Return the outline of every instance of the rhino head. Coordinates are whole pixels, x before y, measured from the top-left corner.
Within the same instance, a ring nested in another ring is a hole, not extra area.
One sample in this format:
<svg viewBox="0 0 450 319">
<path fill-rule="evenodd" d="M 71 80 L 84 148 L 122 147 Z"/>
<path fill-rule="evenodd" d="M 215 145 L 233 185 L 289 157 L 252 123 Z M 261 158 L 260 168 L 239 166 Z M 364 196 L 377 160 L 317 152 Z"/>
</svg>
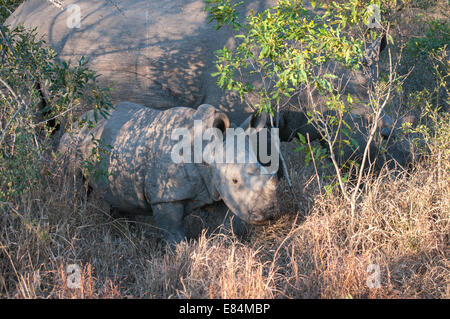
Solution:
<svg viewBox="0 0 450 319">
<path fill-rule="evenodd" d="M 273 165 L 269 168 L 260 162 L 256 152 L 258 142 L 267 143 L 267 138 L 259 139 L 258 134 L 262 133 L 267 119 L 263 116 L 251 116 L 236 128 L 231 128 L 229 119 L 226 115 L 209 105 L 201 105 L 198 110 L 201 114 L 203 123 L 212 130 L 204 146 L 204 158 L 202 165 L 207 164 L 212 180 L 210 186 L 216 194 L 236 216 L 251 224 L 258 225 L 265 224 L 279 216 L 279 207 L 277 195 L 277 186 L 278 182 L 277 169 Z M 271 147 L 279 147 L 278 135 L 272 137 Z M 278 163 L 277 159 L 272 154 L 279 154 L 273 148 L 270 156 L 272 163 Z"/>
</svg>

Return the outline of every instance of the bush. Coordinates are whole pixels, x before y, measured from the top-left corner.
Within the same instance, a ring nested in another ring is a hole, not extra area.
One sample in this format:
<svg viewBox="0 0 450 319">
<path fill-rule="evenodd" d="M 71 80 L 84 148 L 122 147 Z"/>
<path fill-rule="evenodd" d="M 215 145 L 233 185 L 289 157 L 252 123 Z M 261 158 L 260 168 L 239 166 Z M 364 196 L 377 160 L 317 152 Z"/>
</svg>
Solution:
<svg viewBox="0 0 450 319">
<path fill-rule="evenodd" d="M 436 76 L 436 71 L 443 73 L 448 72 L 448 65 L 443 62 L 438 64 L 434 63 L 436 59 L 436 55 L 440 49 L 448 52 L 450 40 L 450 25 L 447 21 L 431 20 L 426 22 L 425 34 L 423 36 L 411 38 L 406 44 L 402 61 L 403 66 L 401 72 L 406 73 L 412 70 L 410 75 L 406 81 L 405 86 L 405 95 L 413 94 L 424 89 L 431 90 L 440 85 Z M 439 70 L 434 70 L 436 65 Z"/>
<path fill-rule="evenodd" d="M 1 59 L 0 76 L 0 172 L 2 178 L 0 182 L 0 201 L 8 201 L 35 186 L 41 170 L 47 163 L 52 152 L 52 143 L 58 142 L 51 138 L 55 128 L 70 130 L 82 106 L 82 100 L 103 116 L 107 116 L 107 111 L 111 106 L 107 88 L 98 88 L 96 80 L 98 75 L 86 67 L 87 60 L 82 59 L 73 65 L 69 62 L 62 62 L 57 59 L 54 50 L 50 48 L 41 40 L 37 39 L 34 31 L 29 32 L 20 27 L 11 30 L 2 26 L 2 40 L 0 44 Z"/>
<path fill-rule="evenodd" d="M 3 23 L 9 16 L 23 1 L 24 0 L 0 0 L 0 23 L 3 24 Z"/>
</svg>

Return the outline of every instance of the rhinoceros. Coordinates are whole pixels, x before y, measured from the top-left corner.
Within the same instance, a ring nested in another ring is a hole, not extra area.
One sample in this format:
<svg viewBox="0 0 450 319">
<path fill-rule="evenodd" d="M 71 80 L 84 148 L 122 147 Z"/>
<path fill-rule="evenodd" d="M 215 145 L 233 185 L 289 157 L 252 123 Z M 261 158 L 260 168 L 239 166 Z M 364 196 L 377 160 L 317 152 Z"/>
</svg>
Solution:
<svg viewBox="0 0 450 319">
<path fill-rule="evenodd" d="M 89 61 L 88 66 L 100 74 L 99 81 L 113 87 L 112 102 L 128 101 L 159 109 L 166 109 L 181 105 L 194 108 L 203 103 L 213 104 L 226 113 L 233 123 L 241 123 L 254 111 L 251 106 L 258 103 L 258 95 L 247 97 L 247 103 L 243 103 L 235 92 L 224 91 L 219 88 L 211 74 L 217 71 L 215 51 L 224 47 L 232 48 L 236 46 L 232 31 L 228 28 L 216 29 L 214 23 L 209 23 L 204 0 L 173 0 L 169 1 L 151 0 L 70 0 L 59 1 L 37 0 L 27 0 L 7 19 L 6 24 L 12 27 L 22 24 L 29 29 L 34 29 L 56 51 L 59 59 L 76 61 L 83 56 Z M 237 7 L 238 14 L 242 17 L 252 11 L 259 12 L 277 4 L 277 0 L 244 0 L 242 6 Z M 349 72 L 350 86 L 354 88 L 352 93 L 359 97 L 359 92 L 363 90 L 367 80 L 354 72 Z M 259 75 L 253 75 L 245 79 L 257 87 L 262 86 Z M 313 9 L 309 4 L 305 1 L 306 7 Z"/>
<path fill-rule="evenodd" d="M 399 168 L 407 168 L 413 161 L 415 150 L 414 143 L 410 140 L 413 136 L 403 136 L 400 129 L 403 123 L 408 123 L 412 124 L 415 119 L 411 116 L 406 116 L 394 122 L 388 114 L 383 112 L 378 124 L 377 134 L 383 141 L 376 144 L 374 140 L 370 145 L 368 156 L 368 162 L 375 164 L 374 169 L 379 170 L 386 164 L 390 169 Z M 334 150 L 336 158 L 341 165 L 351 160 L 360 162 L 367 144 L 369 136 L 368 130 L 370 113 L 365 109 L 359 109 L 358 112 L 350 113 L 346 114 L 343 119 L 350 129 L 347 129 L 347 135 L 340 133 L 341 142 L 339 147 L 336 143 Z M 322 140 L 322 136 L 320 132 L 314 125 L 310 123 L 309 119 L 303 112 L 295 111 L 283 111 L 280 116 L 280 128 L 279 135 L 281 141 L 291 141 L 300 134 L 304 135 L 308 134 L 311 141 L 320 140 L 323 146 L 328 149 L 328 145 Z M 324 115 L 336 116 L 335 112 L 325 110 Z M 342 140 L 352 141 L 353 142 L 349 145 Z M 270 126 L 268 122 L 266 125 Z"/>
<path fill-rule="evenodd" d="M 226 113 L 232 122 L 239 123 L 246 119 L 253 110 L 250 106 L 257 103 L 257 97 L 251 95 L 246 103 L 242 103 L 236 93 L 220 90 L 211 74 L 216 71 L 216 62 L 215 51 L 225 46 L 232 48 L 236 45 L 231 30 L 224 28 L 216 31 L 214 24 L 208 23 L 204 0 L 173 0 L 169 1 L 145 0 L 67 0 L 61 1 L 27 0 L 5 22 L 12 27 L 21 24 L 28 28 L 36 28 L 37 33 L 55 49 L 60 59 L 67 60 L 76 60 L 84 56 L 89 60 L 88 66 L 100 74 L 99 80 L 113 88 L 112 99 L 113 103 L 125 100 L 163 110 L 180 105 L 194 108 L 203 103 L 209 103 Z M 309 104 L 300 100 L 289 110 L 283 111 L 285 120 L 280 123 L 281 141 L 288 141 L 295 137 L 297 132 L 319 137 L 319 133 L 310 126 L 306 125 L 303 105 Z M 340 79 L 343 72 L 343 83 L 348 83 L 344 96 L 348 93 L 362 101 L 367 101 L 367 85 L 370 80 L 360 71 L 336 70 Z M 238 13 L 242 16 L 252 10 L 258 12 L 276 4 L 276 0 L 243 0 L 243 6 L 238 7 Z M 381 39 L 368 48 L 370 59 L 366 59 L 370 68 L 378 60 L 375 56 L 382 50 Z M 262 86 L 257 75 L 246 79 L 256 87 Z"/>
<path fill-rule="evenodd" d="M 216 85 L 216 81 L 211 75 L 216 69 L 215 51 L 222 48 L 226 45 L 233 46 L 233 32 L 227 28 L 216 30 L 214 23 L 208 23 L 204 0 L 173 0 L 169 1 L 151 0 L 70 0 L 52 2 L 45 0 L 27 0 L 7 19 L 6 24 L 12 27 L 22 24 L 28 29 L 34 29 L 56 51 L 59 59 L 76 61 L 83 56 L 88 60 L 88 66 L 100 74 L 99 81 L 113 87 L 112 102 L 128 101 L 159 109 L 166 109 L 181 105 L 194 108 L 203 103 L 212 104 L 227 114 L 232 122 L 241 123 L 254 111 L 246 104 L 241 102 L 237 94 L 223 91 Z M 245 0 L 243 5 L 238 8 L 240 14 L 245 14 L 250 10 L 261 11 L 276 3 L 276 0 Z"/>
<path fill-rule="evenodd" d="M 163 111 L 128 102 L 118 103 L 108 118 L 100 118 L 93 129 L 85 125 L 78 134 L 64 133 L 59 145 L 59 153 L 66 154 L 72 166 L 80 167 L 84 160 L 88 160 L 97 141 L 113 149 L 96 164 L 108 171 L 107 178 L 90 178 L 90 185 L 101 192 L 105 200 L 114 208 L 130 214 L 153 214 L 157 225 L 166 232 L 165 239 L 170 243 L 176 243 L 184 239 L 183 220 L 184 215 L 221 199 L 235 215 L 246 222 L 256 225 L 263 224 L 278 217 L 279 211 L 276 189 L 278 180 L 276 172 L 271 173 L 256 160 L 250 161 L 249 157 L 255 158 L 252 145 L 248 141 L 241 147 L 235 146 L 229 132 L 230 124 L 229 118 L 213 106 L 204 104 L 195 109 L 184 107 L 177 107 Z M 192 139 L 195 133 L 195 123 L 200 123 L 202 132 L 210 128 L 215 128 L 224 133 L 223 142 L 218 144 L 216 148 L 212 147 L 213 139 L 200 146 L 202 157 L 197 161 L 191 161 L 196 144 Z M 256 120 L 249 119 L 243 123 L 235 136 L 249 137 L 264 125 L 266 119 Z M 185 150 L 179 153 L 177 138 L 179 132 L 189 136 L 186 154 L 188 160 L 179 160 L 174 154 L 184 154 Z M 231 156 L 231 160 L 208 160 L 208 156 L 222 149 L 224 155 L 230 144 L 235 149 Z M 88 111 L 87 118 L 94 122 L 93 111 Z"/>
</svg>

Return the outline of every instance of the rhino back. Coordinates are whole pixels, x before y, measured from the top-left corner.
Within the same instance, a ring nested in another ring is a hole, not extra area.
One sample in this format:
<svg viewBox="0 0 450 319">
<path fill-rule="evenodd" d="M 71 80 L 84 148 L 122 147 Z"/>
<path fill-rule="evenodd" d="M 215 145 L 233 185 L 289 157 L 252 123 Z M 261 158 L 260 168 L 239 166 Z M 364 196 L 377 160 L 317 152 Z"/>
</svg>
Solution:
<svg viewBox="0 0 450 319">
<path fill-rule="evenodd" d="M 174 143 L 171 139 L 172 131 L 177 128 L 184 127 L 189 129 L 192 124 L 192 116 L 195 110 L 183 107 L 176 107 L 163 112 L 127 102 L 117 104 L 116 109 L 105 123 L 101 136 L 101 141 L 105 144 L 112 146 L 108 156 L 104 157 L 101 163 L 108 170 L 108 183 L 97 180 L 93 182 L 94 186 L 102 191 L 105 199 L 113 206 L 127 211 L 140 210 L 149 210 L 151 203 L 158 202 L 182 199 L 186 199 L 192 196 L 192 190 L 188 188 L 189 184 L 186 180 L 188 173 L 183 165 L 174 164 L 171 159 L 172 147 Z M 181 195 L 179 188 L 186 188 Z"/>
<path fill-rule="evenodd" d="M 208 24 L 204 0 L 173 0 L 169 1 L 151 0 L 64 0 L 63 5 L 64 9 L 58 8 L 46 0 L 27 0 L 7 19 L 7 24 L 14 26 L 22 23 L 28 28 L 37 28 L 38 35 L 42 36 L 56 51 L 61 59 L 75 61 L 83 55 L 89 60 L 89 67 L 103 75 L 98 80 L 113 87 L 113 104 L 122 101 L 130 101 L 154 108 L 165 109 L 179 105 L 195 107 L 203 103 L 209 103 L 228 113 L 232 120 L 240 123 L 245 117 L 244 111 L 251 112 L 250 108 L 241 103 L 237 94 L 226 93 L 219 89 L 210 74 L 215 71 L 215 51 L 234 44 L 231 30 L 227 28 L 215 30 L 214 23 Z M 245 0 L 239 13 L 248 13 L 250 9 L 261 11 L 276 2 L 273 0 Z M 76 12 L 69 9 L 74 3 L 80 8 L 81 22 L 79 29 L 73 27 Z M 254 85 L 259 85 L 255 77 Z"/>
</svg>

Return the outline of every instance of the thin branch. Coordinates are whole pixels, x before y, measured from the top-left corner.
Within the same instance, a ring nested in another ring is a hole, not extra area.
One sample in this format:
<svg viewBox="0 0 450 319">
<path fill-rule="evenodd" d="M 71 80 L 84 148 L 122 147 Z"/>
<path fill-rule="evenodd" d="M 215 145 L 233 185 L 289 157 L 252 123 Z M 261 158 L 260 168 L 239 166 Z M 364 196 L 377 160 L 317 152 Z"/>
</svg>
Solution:
<svg viewBox="0 0 450 319">
<path fill-rule="evenodd" d="M 328 145 L 330 152 L 330 156 L 337 175 L 338 180 L 340 188 L 346 200 L 350 201 L 350 197 L 348 195 L 343 182 L 340 169 L 333 150 L 334 146 L 327 124 L 320 116 L 318 118 L 314 113 L 313 119 L 318 127 L 321 128 L 318 124 L 319 121 L 325 132 L 325 136 L 324 137 Z M 307 90 L 309 95 L 309 99 L 314 111 L 316 110 L 316 106 L 310 89 L 310 85 L 307 79 Z"/>
<path fill-rule="evenodd" d="M 0 144 L 1 144 L 8 129 L 10 125 L 17 115 L 22 112 L 26 105 L 21 97 L 17 95 L 11 87 L 1 78 L 0 77 L 0 82 L 8 89 L 16 100 L 17 101 L 19 102 L 20 106 L 19 108 L 13 115 L 9 120 L 2 132 L 2 134 L 0 136 Z"/>
<path fill-rule="evenodd" d="M 0 136 L 0 146 L 2 142 L 4 137 L 5 136 L 8 129 L 10 125 L 14 119 L 22 109 L 22 107 L 20 107 L 13 115 L 8 122 L 5 127 Z"/>
<path fill-rule="evenodd" d="M 392 68 L 392 60 L 391 51 L 388 47 L 389 57 L 389 80 L 387 84 L 387 90 L 388 90 L 382 105 L 379 104 L 380 100 L 378 98 L 375 104 L 379 106 L 375 113 L 375 116 L 373 121 L 373 125 L 370 131 L 369 138 L 365 147 L 363 157 L 358 176 L 358 179 L 351 198 L 351 208 L 352 222 L 355 213 L 356 207 L 356 202 L 357 196 L 359 192 L 359 188 L 362 180 L 365 163 L 369 154 L 370 146 L 376 133 L 378 126 L 379 119 L 381 114 L 388 102 L 390 98 L 392 88 L 393 76 L 394 72 Z M 368 96 L 372 97 L 371 100 L 373 100 L 372 93 Z M 389 31 L 389 25 L 387 29 L 387 35 Z"/>
<path fill-rule="evenodd" d="M 317 183 L 318 183 L 319 191 L 320 195 L 322 195 L 321 186 L 320 180 L 317 168 L 315 160 L 314 153 L 313 153 L 310 141 L 309 133 L 307 133 L 306 136 L 310 152 L 314 167 L 316 175 Z"/>
<path fill-rule="evenodd" d="M 73 106 L 68 108 L 68 109 L 50 118 L 32 125 L 33 128 L 49 122 L 49 121 L 54 120 L 61 117 L 67 113 L 71 111 L 76 108 L 80 104 L 77 104 Z"/>
<path fill-rule="evenodd" d="M 13 12 L 10 10 L 9 9 L 9 8 L 3 5 L 1 6 L 0 7 L 6 10 L 6 12 L 7 10 L 10 16 Z"/>
</svg>

